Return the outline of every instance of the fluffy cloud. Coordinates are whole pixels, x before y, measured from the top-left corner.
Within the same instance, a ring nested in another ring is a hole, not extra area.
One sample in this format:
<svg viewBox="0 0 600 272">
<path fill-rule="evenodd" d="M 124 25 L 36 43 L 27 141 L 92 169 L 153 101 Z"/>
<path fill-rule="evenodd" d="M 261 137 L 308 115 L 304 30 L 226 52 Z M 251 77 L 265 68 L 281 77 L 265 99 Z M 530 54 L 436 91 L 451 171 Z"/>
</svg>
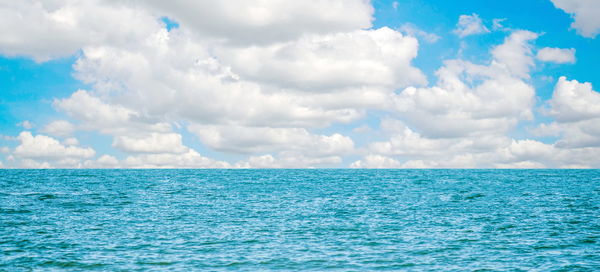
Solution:
<svg viewBox="0 0 600 272">
<path fill-rule="evenodd" d="M 496 47 L 491 51 L 494 58 L 493 64 L 502 67 L 512 75 L 523 78 L 529 78 L 529 70 L 534 64 L 533 59 L 531 55 L 532 51 L 530 41 L 537 39 L 538 34 L 527 31 L 514 31 L 509 37 L 505 39 L 504 43 Z"/>
<path fill-rule="evenodd" d="M 306 150 L 310 153 L 323 155 L 348 153 L 353 150 L 353 141 L 349 138 L 338 134 L 334 134 L 330 136 L 310 134 L 308 131 L 302 128 L 281 128 L 259 127 L 214 126 L 191 125 L 189 130 L 199 136 L 203 143 L 216 150 L 228 152 L 241 153 L 259 153 L 280 150 Z"/>
<path fill-rule="evenodd" d="M 23 0 L 25 1 L 3 1 L 0 5 L 0 32 L 4 34 L 0 35 L 0 54 L 12 56 L 30 56 L 39 61 L 43 61 L 53 58 L 67 56 L 76 52 L 82 47 L 101 44 L 111 44 L 123 46 L 142 39 L 150 29 L 160 27 L 160 22 L 146 12 L 126 7 L 121 2 L 100 0 L 80 1 L 59 0 L 49 1 Z"/>
<path fill-rule="evenodd" d="M 402 164 L 398 161 L 392 158 L 384 156 L 378 155 L 368 155 L 361 160 L 354 162 L 349 166 L 352 168 L 381 168 L 385 169 L 386 168 L 401 168 Z"/>
<path fill-rule="evenodd" d="M 21 142 L 15 149 L 13 153 L 15 156 L 25 158 L 43 158 L 54 159 L 67 157 L 68 158 L 89 158 L 95 155 L 95 151 L 91 148 L 85 148 L 74 146 L 64 146 L 57 139 L 43 135 L 39 135 L 33 136 L 30 132 L 24 131 L 26 132 L 21 132 L 17 138 Z"/>
<path fill-rule="evenodd" d="M 98 130 L 103 133 L 112 134 L 134 133 L 140 131 L 169 132 L 171 128 L 169 124 L 162 122 L 157 122 L 133 110 L 116 103 L 112 104 L 106 103 L 96 96 L 87 91 L 79 90 L 72 94 L 69 98 L 55 100 L 54 105 L 57 109 L 82 122 L 81 129 L 90 130 Z M 44 129 L 46 130 L 57 129 L 60 125 L 62 129 L 71 127 L 62 122 L 60 123 L 52 123 Z"/>
<path fill-rule="evenodd" d="M 426 42 L 430 43 L 434 43 L 438 41 L 441 37 L 435 34 L 426 32 L 418 28 L 414 25 L 409 23 L 405 23 L 399 27 L 400 31 L 407 34 L 407 35 L 420 38 Z"/>
<path fill-rule="evenodd" d="M 373 9 L 369 2 L 364 0 L 293 1 L 279 0 L 263 1 L 257 0 L 209 1 L 205 0 L 195 1 L 176 0 L 172 1 L 153 0 L 149 1 L 140 1 L 141 4 L 156 8 L 156 12 L 163 14 L 188 27 L 200 35 L 223 39 L 227 42 L 239 45 L 263 44 L 284 41 L 293 40 L 304 34 L 321 34 L 350 31 L 357 29 L 369 28 L 371 24 Z"/>
<path fill-rule="evenodd" d="M 552 98 L 548 102 L 548 107 L 542 112 L 554 118 L 555 122 L 541 125 L 534 131 L 541 135 L 546 135 L 559 136 L 560 140 L 557 143 L 557 147 L 566 148 L 577 148 L 600 147 L 600 93 L 594 91 L 590 83 L 581 83 L 575 80 L 568 80 L 564 77 L 561 77 L 556 84 Z"/>
<path fill-rule="evenodd" d="M 432 167 L 450 168 L 454 167 L 503 168 L 541 168 L 550 167 L 581 168 L 598 167 L 600 163 L 600 129 L 600 110 L 597 106 L 600 102 L 600 94 L 594 91 L 590 83 L 582 83 L 561 77 L 556 85 L 552 99 L 548 101 L 543 113 L 552 117 L 557 121 L 540 125 L 534 132 L 540 136 L 553 136 L 559 139 L 554 143 L 545 143 L 530 139 L 517 140 L 508 138 L 504 133 L 488 133 L 478 136 L 467 136 L 452 138 L 428 137 L 416 132 L 399 120 L 383 120 L 380 126 L 381 130 L 389 134 L 389 140 L 369 143 L 368 154 L 364 158 L 351 164 L 352 167 L 376 168 L 381 167 L 398 167 L 409 168 Z"/>
<path fill-rule="evenodd" d="M 541 61 L 559 63 L 575 63 L 576 59 L 575 58 L 575 49 L 571 48 L 572 49 L 551 48 L 547 47 L 539 50 L 537 54 L 536 58 Z"/>
<path fill-rule="evenodd" d="M 128 168 L 231 168 L 230 164 L 226 162 L 218 161 L 202 156 L 195 150 L 190 149 L 186 152 L 181 154 L 164 153 L 154 154 L 145 154 L 134 156 L 130 156 L 120 163 L 122 166 Z"/>
<path fill-rule="evenodd" d="M 98 158 L 99 159 L 93 160 L 88 160 L 84 162 L 84 166 L 87 168 L 119 168 L 121 167 L 117 158 L 114 157 L 109 155 L 103 155 Z"/>
<path fill-rule="evenodd" d="M 126 119 L 130 116 L 138 120 L 164 117 L 181 118 L 203 123 L 226 123 L 235 120 L 239 123 L 281 125 L 323 125 L 335 121 L 345 121 L 355 119 L 361 115 L 357 110 L 348 108 L 326 108 L 308 104 L 308 99 L 302 95 L 276 89 L 271 91 L 257 83 L 235 79 L 239 77 L 232 73 L 229 67 L 222 64 L 209 54 L 206 48 L 191 40 L 183 32 L 169 33 L 165 31 L 157 33 L 156 40 L 132 51 L 115 48 L 97 48 L 84 50 L 84 58 L 80 59 L 75 67 L 80 78 L 106 93 L 111 91 L 119 96 L 102 103 L 116 107 L 118 115 L 110 118 Z M 79 100 L 87 99 L 88 104 L 100 104 L 100 98 L 81 95 L 73 96 Z M 78 104 L 72 106 L 60 105 L 58 107 L 75 113 Z M 109 113 L 101 115 L 109 117 Z"/>
<path fill-rule="evenodd" d="M 278 152 L 277 159 L 270 155 L 262 156 L 252 156 L 248 161 L 237 163 L 241 167 L 253 167 L 257 165 L 264 165 L 268 162 L 273 165 L 269 167 L 289 167 L 293 168 L 311 166 L 322 164 L 333 164 L 341 162 L 341 156 L 346 155 L 354 151 L 354 143 L 350 138 L 337 133 L 328 136 L 312 134 L 303 128 L 281 128 L 259 127 L 219 126 L 193 125 L 188 129 L 198 136 L 204 144 L 215 150 L 241 154 L 251 154 L 271 152 Z"/>
<path fill-rule="evenodd" d="M 185 153 L 186 149 L 174 141 L 169 145 L 156 138 L 171 133 L 171 124 L 182 121 L 199 125 L 191 126 L 203 144 L 218 151 L 258 155 L 273 151 L 275 164 L 283 166 L 341 163 L 341 157 L 353 149 L 353 140 L 339 134 L 327 135 L 312 135 L 307 129 L 325 127 L 335 123 L 348 123 L 365 115 L 367 110 L 386 107 L 394 90 L 403 86 L 426 83 L 425 76 L 410 64 L 417 54 L 418 41 L 388 28 L 361 30 L 357 26 L 327 31 L 321 28 L 301 30 L 284 40 L 270 41 L 268 32 L 279 26 L 273 24 L 255 29 L 267 36 L 260 42 L 249 46 L 244 44 L 244 38 L 234 33 L 221 33 L 229 42 L 223 43 L 204 22 L 191 23 L 182 17 L 181 11 L 166 14 L 182 24 L 181 28 L 169 30 L 162 28 L 152 30 L 138 45 L 124 46 L 107 45 L 84 47 L 80 58 L 74 66 L 76 77 L 95 87 L 93 91 L 79 90 L 67 98 L 55 100 L 55 107 L 79 122 L 77 128 L 99 131 L 113 136 L 113 146 L 132 155 L 129 166 L 144 165 L 151 155 L 159 155 L 166 158 L 168 153 Z M 341 7 L 354 4 L 345 1 L 335 4 Z M 198 33 L 209 33 L 211 38 L 199 37 Z M 256 164 L 256 159 L 240 163 Z M 148 153 L 146 157 L 136 153 Z M 161 5 L 153 2 L 154 8 Z M 298 4 L 303 7 L 311 4 Z"/>
<path fill-rule="evenodd" d="M 528 42 L 536 37 L 532 32 L 519 31 L 510 35 L 503 44 L 496 47 L 492 50 L 493 59 L 489 65 L 485 66 L 459 60 L 446 61 L 444 66 L 437 71 L 438 85 L 430 88 L 407 88 L 395 98 L 396 111 L 411 125 L 415 126 L 419 131 L 429 137 L 459 137 L 477 135 L 503 134 L 515 125 L 520 119 L 532 119 L 532 106 L 534 102 L 535 90 L 521 78 L 528 77 L 529 68 L 533 63 Z"/>
<path fill-rule="evenodd" d="M 358 88 L 364 86 L 381 86 L 393 89 L 411 84 L 421 84 L 426 83 L 424 75 L 417 69 L 411 66 L 411 60 L 417 56 L 418 43 L 415 38 L 405 37 L 400 33 L 385 27 L 374 30 L 358 30 L 353 32 L 306 36 L 295 41 L 262 47 L 250 47 L 221 50 L 220 59 L 232 66 L 232 70 L 244 78 L 285 89 L 307 90 L 311 92 L 328 91 L 347 88 Z"/>
<path fill-rule="evenodd" d="M 486 33 L 490 32 L 485 26 L 482 21 L 478 15 L 474 13 L 475 14 L 469 15 L 461 15 L 454 31 L 455 34 L 462 38 L 467 36 Z"/>
<path fill-rule="evenodd" d="M 23 127 L 24 129 L 28 129 L 28 130 L 33 128 L 34 126 L 34 124 L 27 120 L 23 121 L 17 124 L 17 126 Z"/>
<path fill-rule="evenodd" d="M 530 145 L 536 147 L 538 142 L 524 140 L 516 143 L 505 135 L 521 120 L 529 120 L 533 118 L 532 110 L 535 103 L 535 89 L 525 81 L 529 76 L 529 69 L 534 65 L 531 47 L 528 43 L 538 36 L 534 33 L 523 31 L 515 31 L 505 39 L 504 43 L 491 49 L 493 58 L 488 65 L 480 65 L 461 60 L 449 60 L 437 71 L 438 85 L 427 88 L 406 88 L 394 98 L 396 114 L 402 120 L 382 120 L 380 130 L 388 135 L 388 140 L 372 142 L 368 145 L 365 157 L 350 166 L 355 167 L 400 167 L 411 168 L 434 167 L 500 167 L 533 165 L 526 163 L 534 156 L 529 156 L 523 146 Z"/>
<path fill-rule="evenodd" d="M 447 60 L 437 72 L 437 83 L 429 88 L 423 73 L 412 65 L 419 48 L 417 37 L 432 43 L 439 38 L 406 24 L 398 31 L 387 28 L 371 29 L 373 9 L 368 0 L 275 1 L 162 1 L 62 0 L 44 1 L 27 0 L 0 4 L 0 54 L 11 56 L 28 56 L 40 61 L 75 54 L 74 76 L 91 87 L 54 100 L 54 107 L 72 121 L 57 120 L 46 125 L 39 131 L 62 139 L 22 132 L 19 136 L 20 145 L 6 153 L 8 166 L 33 167 L 120 167 L 143 168 L 303 167 L 340 166 L 343 156 L 360 153 L 365 156 L 351 167 L 385 168 L 460 167 L 585 167 L 598 165 L 598 94 L 586 84 L 561 78 L 544 113 L 557 120 L 541 126 L 535 131 L 560 138 L 556 143 L 506 137 L 519 122 L 533 119 L 536 90 L 529 84 L 530 70 L 535 65 L 531 43 L 538 35 L 527 31 L 514 31 L 499 45 L 491 49 L 491 61 L 481 64 L 460 60 Z M 82 147 L 72 135 L 77 130 L 93 131 L 112 137 L 112 146 L 125 154 L 117 156 L 106 154 L 96 158 L 94 149 Z M 235 163 L 214 160 L 183 144 L 182 136 L 174 129 L 183 127 L 196 135 L 201 145 L 214 151 L 249 156 Z M 366 116 L 378 118 L 382 112 L 390 117 L 381 122 L 379 131 L 359 129 L 367 143 L 357 149 L 351 137 L 329 131 L 339 125 L 371 127 L 357 121 Z M 455 33 L 461 37 L 489 32 L 477 14 L 460 16 Z M 574 63 L 574 49 L 543 48 L 537 52 L 537 60 L 561 63 Z M 585 33 L 597 33 L 597 28 L 583 28 L 591 21 L 572 3 L 592 3 L 584 1 L 555 0 L 556 5 L 577 15 L 574 27 Z M 178 28 L 167 29 L 160 19 L 164 16 L 178 23 Z"/>
<path fill-rule="evenodd" d="M 600 94 L 592 89 L 591 83 L 580 83 L 575 80 L 568 81 L 565 77 L 560 77 L 555 87 L 552 98 L 549 102 L 551 107 L 548 114 L 554 117 L 558 122 L 575 122 L 600 117 Z"/>
<path fill-rule="evenodd" d="M 81 147 L 71 144 L 67 141 L 63 144 L 54 138 L 44 135 L 32 135 L 31 132 L 25 131 L 20 133 L 16 139 L 21 143 L 12 151 L 8 157 L 11 167 L 38 168 L 49 168 L 53 167 L 68 168 L 77 168 L 82 167 L 83 160 L 91 158 L 95 155 L 95 150 L 88 147 Z"/>
<path fill-rule="evenodd" d="M 57 121 L 52 121 L 52 122 L 43 127 L 41 131 L 50 135 L 60 137 L 66 137 L 70 135 L 75 131 L 76 127 L 71 123 L 67 121 L 63 120 L 55 120 Z"/>
<path fill-rule="evenodd" d="M 180 134 L 174 133 L 151 133 L 147 135 L 126 136 L 122 135 L 114 137 L 113 146 L 125 152 L 136 153 L 168 153 L 179 154 L 187 152 L 189 150 L 182 143 L 182 138 Z"/>
<path fill-rule="evenodd" d="M 551 0 L 557 8 L 561 9 L 570 14 L 574 17 L 574 21 L 571 25 L 572 28 L 576 29 L 578 33 L 585 37 L 592 38 L 596 37 L 600 30 L 600 13 L 600 2 L 596 0 Z"/>
</svg>

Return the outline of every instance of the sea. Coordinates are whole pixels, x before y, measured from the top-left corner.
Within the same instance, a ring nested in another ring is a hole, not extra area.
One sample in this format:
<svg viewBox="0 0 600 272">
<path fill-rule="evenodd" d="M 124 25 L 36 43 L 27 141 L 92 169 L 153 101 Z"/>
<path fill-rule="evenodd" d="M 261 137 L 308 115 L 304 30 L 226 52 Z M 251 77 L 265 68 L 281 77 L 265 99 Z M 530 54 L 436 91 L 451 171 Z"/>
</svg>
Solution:
<svg viewBox="0 0 600 272">
<path fill-rule="evenodd" d="M 0 170 L 0 271 L 350 271 L 600 271 L 600 170 L 422 170 L 280 169 L 276 170 Z"/>
</svg>

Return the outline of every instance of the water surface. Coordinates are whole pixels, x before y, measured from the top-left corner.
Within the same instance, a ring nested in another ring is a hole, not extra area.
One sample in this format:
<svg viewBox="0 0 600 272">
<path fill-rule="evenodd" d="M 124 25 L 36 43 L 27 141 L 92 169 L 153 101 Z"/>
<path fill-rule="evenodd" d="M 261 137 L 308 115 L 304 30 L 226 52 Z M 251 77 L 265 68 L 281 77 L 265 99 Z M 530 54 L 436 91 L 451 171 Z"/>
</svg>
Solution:
<svg viewBox="0 0 600 272">
<path fill-rule="evenodd" d="M 369 271 L 373 270 L 412 271 L 432 270 L 441 271 L 485 270 L 518 271 L 600 271 L 600 170 L 0 170 L 0 271 L 96 270 L 125 271 L 167 270 L 174 271 L 298 271 Z"/>
</svg>

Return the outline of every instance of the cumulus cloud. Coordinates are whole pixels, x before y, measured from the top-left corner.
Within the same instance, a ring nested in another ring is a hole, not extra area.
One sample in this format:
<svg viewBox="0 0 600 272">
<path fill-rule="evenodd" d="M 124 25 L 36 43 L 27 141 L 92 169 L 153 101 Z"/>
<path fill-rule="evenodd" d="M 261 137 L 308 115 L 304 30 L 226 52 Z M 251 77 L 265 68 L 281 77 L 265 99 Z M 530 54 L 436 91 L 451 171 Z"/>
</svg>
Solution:
<svg viewBox="0 0 600 272">
<path fill-rule="evenodd" d="M 129 156 L 121 162 L 121 166 L 128 168 L 231 168 L 230 164 L 222 161 L 218 161 L 202 156 L 196 151 L 189 148 L 187 152 L 180 154 L 167 153 L 149 154 L 143 154 L 135 156 Z"/>
<path fill-rule="evenodd" d="M 551 108 L 547 113 L 560 122 L 575 122 L 600 117 L 600 93 L 594 91 L 591 83 L 581 83 L 576 80 L 567 80 L 566 77 L 560 77 L 555 87 L 552 98 L 549 102 Z"/>
<path fill-rule="evenodd" d="M 534 102 L 535 89 L 522 79 L 528 77 L 529 68 L 533 62 L 528 42 L 536 37 L 532 32 L 518 31 L 507 37 L 504 43 L 492 49 L 493 59 L 489 65 L 479 65 L 460 60 L 452 60 L 446 61 L 444 66 L 437 71 L 438 85 L 430 88 L 407 88 L 395 97 L 395 110 L 411 125 L 417 127 L 419 131 L 429 137 L 461 137 L 465 136 L 503 134 L 515 125 L 519 120 L 532 118 L 532 106 Z"/>
<path fill-rule="evenodd" d="M 429 43 L 434 43 L 438 41 L 441 37 L 433 33 L 431 33 L 424 31 L 420 29 L 414 25 L 409 23 L 408 23 L 401 25 L 399 28 L 400 31 L 407 34 L 407 35 L 417 37 Z"/>
<path fill-rule="evenodd" d="M 552 48 L 546 47 L 539 50 L 536 57 L 538 60 L 546 62 L 563 63 L 575 63 L 576 59 L 575 58 L 575 49 L 571 48 L 570 49 Z"/>
<path fill-rule="evenodd" d="M 173 1 L 152 0 L 150 1 L 138 1 L 143 5 L 148 5 L 192 30 L 200 35 L 223 39 L 229 43 L 240 45 L 264 44 L 283 41 L 293 40 L 305 34 L 322 34 L 348 31 L 369 28 L 372 20 L 373 8 L 368 1 L 360 0 L 293 1 L 279 0 L 264 1 L 256 0 L 210 1 L 206 0 L 194 1 L 177 0 Z"/>
<path fill-rule="evenodd" d="M 159 27 L 160 23 L 148 13 L 123 6 L 123 4 L 116 1 L 104 1 L 100 0 L 80 1 L 59 0 L 51 1 L 23 0 L 25 1 L 4 1 L 0 6 L 0 32 L 4 34 L 0 35 L 0 54 L 11 56 L 29 56 L 39 61 L 44 61 L 54 58 L 67 56 L 76 53 L 81 47 L 103 44 L 125 45 L 142 39 L 149 29 Z"/>
<path fill-rule="evenodd" d="M 529 43 L 537 37 L 535 33 L 524 31 L 515 31 L 507 37 L 503 43 L 491 49 L 492 59 L 487 65 L 481 65 L 461 60 L 449 60 L 437 71 L 438 81 L 436 86 L 425 88 L 408 87 L 394 98 L 396 115 L 402 120 L 382 120 L 380 130 L 389 135 L 387 140 L 371 142 L 367 147 L 368 154 L 362 159 L 352 164 L 353 167 L 400 167 L 411 168 L 434 167 L 498 167 L 519 164 L 532 159 L 522 146 L 532 145 L 538 147 L 537 142 L 531 141 L 515 142 L 506 135 L 522 120 L 529 120 L 533 118 L 533 107 L 535 103 L 535 89 L 526 82 L 530 68 L 534 65 L 531 47 Z"/>
<path fill-rule="evenodd" d="M 398 161 L 392 158 L 384 156 L 378 155 L 368 155 L 361 160 L 353 162 L 350 166 L 352 168 L 383 168 L 381 169 L 390 168 L 401 168 L 402 164 Z"/>
<path fill-rule="evenodd" d="M 64 146 L 57 140 L 51 137 L 43 135 L 38 135 L 34 136 L 29 132 L 25 131 L 20 133 L 17 139 L 21 142 L 15 149 L 13 153 L 15 156 L 25 158 L 48 158 L 52 159 L 68 157 L 69 158 L 88 158 L 95 155 L 95 151 L 91 148 L 86 148 L 74 146 Z"/>
<path fill-rule="evenodd" d="M 335 123 L 348 123 L 364 116 L 369 109 L 385 108 L 396 89 L 410 85 L 426 84 L 425 76 L 410 64 L 418 52 L 418 41 L 388 28 L 362 30 L 360 26 L 370 26 L 370 6 L 363 1 L 323 1 L 324 6 L 332 3 L 347 10 L 342 18 L 330 12 L 326 20 L 349 20 L 347 9 L 369 7 L 356 18 L 368 19 L 348 28 L 344 22 L 334 29 L 299 26 L 296 33 L 272 40 L 269 33 L 279 26 L 278 18 L 252 29 L 257 32 L 256 43 L 247 44 L 243 33 L 214 33 L 211 25 L 197 18 L 185 18 L 187 10 L 167 11 L 167 16 L 180 23 L 180 28 L 168 30 L 162 28 L 152 29 L 139 44 L 127 46 L 111 44 L 84 47 L 74 67 L 76 77 L 94 87 L 92 91 L 80 90 L 65 98 L 55 100 L 54 106 L 77 121 L 77 128 L 96 131 L 113 136 L 113 146 L 138 158 L 142 158 L 136 153 L 166 154 L 168 149 L 184 154 L 186 149 L 173 146 L 159 150 L 158 139 L 151 138 L 171 133 L 171 124 L 182 121 L 200 125 L 195 127 L 201 143 L 217 151 L 260 155 L 270 151 L 279 165 L 311 165 L 341 162 L 341 157 L 353 149 L 353 140 L 340 134 L 316 135 L 309 133 L 308 129 L 325 127 Z M 139 3 L 139 7 L 151 5 L 154 11 L 161 10 L 161 3 Z M 238 140 L 232 135 L 224 135 L 232 130 L 244 130 Z M 218 23 L 229 24 L 228 20 L 245 20 L 249 18 L 220 18 Z M 315 3 L 295 4 L 300 9 L 307 9 Z M 206 4 L 200 2 L 196 7 L 193 3 L 185 3 L 192 10 Z M 277 137 L 297 134 L 280 142 Z M 264 137 L 250 139 L 251 132 Z M 290 18 L 290 20 L 304 20 L 307 18 Z M 204 37 L 198 33 L 205 33 L 211 37 Z M 258 140 L 256 145 L 247 144 Z"/>
<path fill-rule="evenodd" d="M 543 168 L 547 167 L 570 168 L 587 168 L 600 166 L 600 128 L 600 110 L 597 106 L 600 102 L 600 94 L 593 90 L 591 84 L 578 82 L 561 77 L 557 83 L 552 98 L 548 101 L 543 113 L 554 118 L 554 122 L 541 125 L 533 132 L 539 136 L 553 136 L 559 139 L 553 143 L 546 143 L 531 139 L 512 139 L 506 136 L 506 131 L 502 133 L 487 133 L 483 135 L 451 138 L 445 137 L 428 137 L 416 132 L 399 120 L 383 120 L 379 128 L 390 135 L 389 139 L 369 144 L 367 156 L 351 164 L 352 167 L 364 167 L 368 168 L 387 167 L 416 168 L 422 167 L 445 168 L 461 167 L 494 168 Z M 415 128 L 422 128 L 416 124 Z"/>
<path fill-rule="evenodd" d="M 103 133 L 110 134 L 122 134 L 142 132 L 169 132 L 171 128 L 170 124 L 163 122 L 158 122 L 147 117 L 134 110 L 123 106 L 117 103 L 110 104 L 103 101 L 98 97 L 85 90 L 78 90 L 69 97 L 62 99 L 56 99 L 53 104 L 57 109 L 82 122 L 80 128 L 86 130 L 97 130 Z M 67 128 L 72 129 L 72 125 L 68 125 L 62 122 L 57 125 L 56 123 L 51 123 L 52 127 L 46 127 L 45 130 L 55 129 L 60 128 L 62 129 Z"/>
<path fill-rule="evenodd" d="M 351 138 L 337 133 L 328 136 L 309 133 L 305 128 L 242 127 L 238 126 L 218 126 L 192 125 L 188 129 L 198 136 L 204 144 L 213 149 L 218 151 L 242 154 L 251 154 L 271 152 L 278 152 L 278 157 L 251 156 L 248 161 L 237 163 L 242 167 L 251 167 L 255 165 L 265 165 L 268 161 L 273 165 L 269 167 L 289 167 L 293 168 L 311 166 L 322 164 L 333 164 L 341 162 L 341 156 L 346 155 L 354 151 L 354 144 Z"/>
<path fill-rule="evenodd" d="M 121 166 L 119 163 L 118 159 L 113 156 L 104 154 L 97 159 L 95 160 L 88 160 L 84 162 L 84 166 L 87 168 L 121 168 Z"/>
<path fill-rule="evenodd" d="M 71 138 L 67 138 L 62 141 L 63 144 L 66 145 L 76 146 L 79 145 L 79 141 L 75 138 L 73 137 L 69 137 Z"/>
<path fill-rule="evenodd" d="M 305 150 L 308 152 L 316 154 L 343 154 L 348 153 L 353 150 L 353 141 L 349 138 L 336 133 L 329 136 L 311 134 L 306 129 L 300 128 L 281 128 L 259 127 L 217 126 L 212 126 L 192 125 L 189 130 L 199 136 L 203 143 L 216 150 L 238 153 L 259 153 L 285 149 Z"/>
<path fill-rule="evenodd" d="M 462 38 L 467 36 L 479 34 L 489 33 L 490 31 L 486 28 L 478 14 L 473 13 L 472 15 L 460 15 L 459 20 L 454 31 L 455 34 Z"/>
<path fill-rule="evenodd" d="M 41 129 L 41 132 L 54 136 L 61 137 L 66 137 L 70 135 L 75 131 L 76 127 L 71 123 L 67 121 L 63 120 L 57 120 L 49 123 Z"/>
<path fill-rule="evenodd" d="M 579 34 L 585 37 L 592 38 L 596 37 L 600 30 L 600 17 L 597 15 L 600 14 L 600 2 L 596 0 L 551 0 L 556 7 L 568 13 L 573 17 L 574 21 L 570 27 L 576 29 Z"/>
<path fill-rule="evenodd" d="M 137 135 L 133 136 L 125 135 L 116 136 L 113 142 L 113 146 L 123 151 L 133 153 L 168 153 L 179 154 L 189 151 L 182 143 L 182 138 L 180 134 L 174 133 L 151 133 L 147 135 Z"/>
<path fill-rule="evenodd" d="M 600 147 L 600 93 L 595 91 L 590 83 L 581 83 L 575 80 L 567 80 L 566 77 L 560 77 L 555 87 L 552 98 L 547 103 L 547 107 L 542 112 L 554 118 L 554 122 L 540 125 L 534 132 L 540 135 L 548 135 L 560 137 L 557 143 L 557 147 L 564 148 L 595 148 Z"/>
<path fill-rule="evenodd" d="M 227 50 L 221 50 L 220 58 L 232 66 L 232 70 L 244 78 L 287 89 L 296 89 L 314 92 L 366 86 L 384 86 L 392 89 L 413 84 L 426 84 L 425 76 L 417 69 L 411 66 L 411 60 L 417 56 L 418 42 L 413 38 L 404 36 L 398 32 L 384 27 L 376 30 L 359 30 L 351 32 L 322 35 L 312 35 L 290 42 L 261 47 L 231 48 Z"/>
<path fill-rule="evenodd" d="M 17 140 L 21 143 L 9 154 L 9 161 L 16 161 L 15 167 L 34 168 L 48 168 L 52 167 L 69 168 L 77 168 L 82 167 L 82 160 L 91 158 L 96 154 L 95 150 L 89 147 L 81 147 L 67 143 L 60 143 L 57 139 L 44 135 L 39 134 L 34 136 L 31 132 L 26 131 L 19 133 Z"/>
<path fill-rule="evenodd" d="M 461 167 L 585 167 L 596 164 L 598 136 L 597 93 L 584 83 L 561 79 L 544 113 L 556 120 L 540 126 L 537 130 L 561 138 L 557 143 L 551 144 L 530 139 L 513 139 L 507 136 L 520 121 L 532 119 L 536 92 L 529 82 L 535 59 L 560 63 L 574 63 L 574 49 L 542 48 L 534 57 L 531 43 L 539 35 L 526 31 L 514 31 L 499 45 L 490 50 L 492 58 L 487 63 L 477 64 L 462 60 L 447 60 L 437 72 L 437 83 L 428 87 L 425 75 L 412 64 L 419 50 L 418 38 L 426 42 L 435 42 L 439 37 L 405 24 L 398 30 L 371 27 L 373 8 L 368 0 L 285 1 L 196 1 L 26 0 L 0 4 L 0 54 L 7 56 L 27 56 L 39 61 L 75 55 L 74 76 L 90 87 L 54 100 L 53 106 L 70 119 L 49 122 L 40 132 L 54 137 L 23 132 L 16 138 L 20 144 L 7 152 L 7 166 L 30 167 L 156 168 L 301 167 L 340 166 L 345 156 L 359 153 L 365 157 L 353 163 L 352 167 L 384 168 Z M 106 154 L 96 158 L 94 149 L 83 147 L 73 135 L 78 130 L 97 132 L 112 137 L 112 147 L 120 151 L 118 156 Z M 200 145 L 215 151 L 247 156 L 235 163 L 214 160 L 183 144 L 183 137 L 175 129 L 186 128 L 197 136 Z M 490 32 L 477 14 L 460 16 L 455 32 L 460 37 Z M 356 149 L 353 138 L 332 131 L 337 125 L 355 127 L 364 139 L 378 139 Z M 576 15 L 574 27 L 583 29 L 584 11 L 569 11 L 573 1 L 556 0 L 554 4 Z M 378 132 L 359 122 L 360 118 L 377 116 L 383 112 L 390 118 L 382 120 Z M 178 27 L 166 29 L 163 17 L 178 23 Z M 494 21 L 495 28 L 510 31 Z M 594 33 L 598 29 L 586 28 L 585 33 Z"/>
<path fill-rule="evenodd" d="M 496 47 L 491 51 L 494 58 L 494 64 L 504 67 L 510 74 L 523 78 L 529 78 L 529 70 L 534 64 L 532 56 L 532 49 L 529 42 L 538 38 L 538 34 L 528 31 L 519 30 L 512 33 L 509 37 L 505 39 L 504 43 Z"/>
<path fill-rule="evenodd" d="M 34 124 L 27 120 L 23 121 L 17 124 L 17 126 L 23 127 L 24 129 L 28 129 L 28 130 L 33 128 L 34 126 Z"/>
</svg>

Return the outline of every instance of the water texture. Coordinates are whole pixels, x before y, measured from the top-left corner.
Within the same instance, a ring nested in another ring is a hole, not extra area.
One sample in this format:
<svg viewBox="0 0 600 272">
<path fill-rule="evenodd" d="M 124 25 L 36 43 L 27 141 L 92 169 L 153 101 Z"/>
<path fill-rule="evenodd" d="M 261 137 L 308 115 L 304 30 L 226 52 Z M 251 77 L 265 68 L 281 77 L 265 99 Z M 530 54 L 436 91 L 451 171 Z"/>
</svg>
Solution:
<svg viewBox="0 0 600 272">
<path fill-rule="evenodd" d="M 247 271 L 424 271 L 600 271 L 600 170 L 0 170 L 0 271 Z"/>
</svg>

